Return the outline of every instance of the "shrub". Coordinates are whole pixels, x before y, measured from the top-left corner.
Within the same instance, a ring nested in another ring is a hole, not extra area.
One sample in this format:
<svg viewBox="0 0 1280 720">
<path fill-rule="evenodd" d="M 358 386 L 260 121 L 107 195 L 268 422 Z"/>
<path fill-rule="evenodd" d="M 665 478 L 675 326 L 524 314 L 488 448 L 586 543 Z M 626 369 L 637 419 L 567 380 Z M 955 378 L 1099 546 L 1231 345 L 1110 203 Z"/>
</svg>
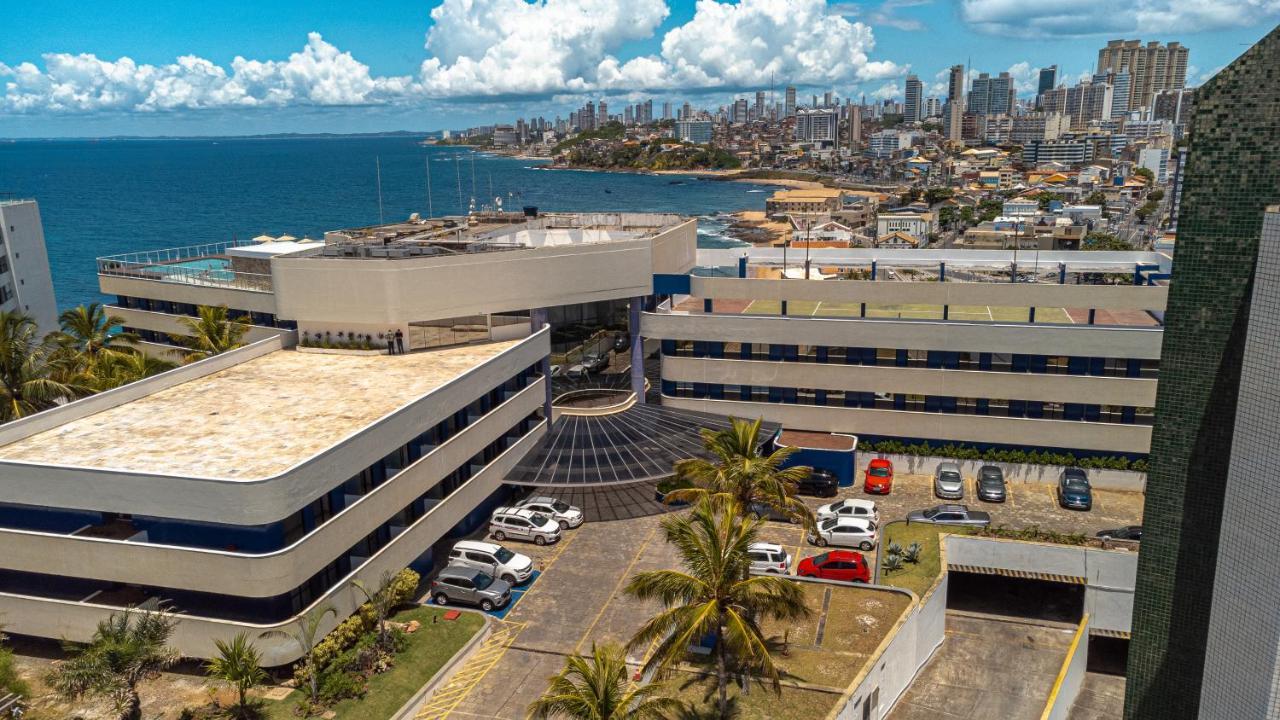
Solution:
<svg viewBox="0 0 1280 720">
<path fill-rule="evenodd" d="M 26 698 L 30 693 L 29 685 L 18 676 L 14 663 L 12 651 L 0 646 L 0 696 L 12 693 Z"/>
<path fill-rule="evenodd" d="M 859 441 L 858 450 L 865 453 L 895 454 L 937 457 L 961 460 L 980 460 L 999 463 L 1074 466 L 1090 469 L 1130 470 L 1144 473 L 1149 465 L 1146 459 L 1131 460 L 1122 456 L 1099 456 L 1079 457 L 1071 453 L 1061 453 L 1044 450 L 1033 450 L 1029 451 L 1013 449 L 989 448 L 983 450 L 971 445 L 951 444 L 936 446 L 926 442 L 908 444 L 898 440 L 882 440 L 877 442 Z"/>
<path fill-rule="evenodd" d="M 330 706 L 343 699 L 360 697 L 364 695 L 366 688 L 365 678 L 356 672 L 334 668 L 330 668 L 321 673 L 319 688 L 319 698 L 322 703 Z"/>
<path fill-rule="evenodd" d="M 904 567 L 901 555 L 892 553 L 887 555 L 883 562 L 883 567 L 886 573 L 888 573 L 900 570 Z"/>
<path fill-rule="evenodd" d="M 905 562 L 913 564 L 918 563 L 920 555 L 923 549 L 919 542 L 913 542 L 906 550 L 903 556 Z"/>
</svg>

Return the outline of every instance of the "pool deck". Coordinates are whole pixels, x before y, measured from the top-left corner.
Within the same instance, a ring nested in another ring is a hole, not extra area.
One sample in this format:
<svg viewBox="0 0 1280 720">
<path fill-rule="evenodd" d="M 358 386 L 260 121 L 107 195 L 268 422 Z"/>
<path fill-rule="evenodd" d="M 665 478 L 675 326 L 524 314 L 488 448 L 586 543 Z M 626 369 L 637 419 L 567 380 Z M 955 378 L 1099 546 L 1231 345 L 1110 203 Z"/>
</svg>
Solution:
<svg viewBox="0 0 1280 720">
<path fill-rule="evenodd" d="M 520 342 L 508 341 L 392 356 L 384 355 L 362 356 L 277 351 L 36 434 L 0 448 L 0 460 L 166 475 L 248 481 L 271 477 L 319 453 Z"/>
</svg>

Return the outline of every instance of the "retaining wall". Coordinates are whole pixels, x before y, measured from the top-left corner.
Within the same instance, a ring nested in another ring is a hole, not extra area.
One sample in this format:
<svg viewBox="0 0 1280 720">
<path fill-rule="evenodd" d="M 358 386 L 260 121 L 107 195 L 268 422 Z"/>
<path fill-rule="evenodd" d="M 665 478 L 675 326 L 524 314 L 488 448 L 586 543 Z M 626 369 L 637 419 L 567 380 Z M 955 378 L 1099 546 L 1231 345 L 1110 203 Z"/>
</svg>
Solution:
<svg viewBox="0 0 1280 720">
<path fill-rule="evenodd" d="M 882 457 L 891 460 L 897 473 L 932 475 L 939 463 L 952 462 L 959 464 L 963 476 L 974 477 L 981 466 L 994 465 L 1002 469 L 1007 481 L 1013 483 L 1030 483 L 1053 484 L 1058 481 L 1062 466 L 1019 463 L 1006 463 L 977 460 L 955 460 L 941 457 L 867 452 L 860 452 L 860 458 Z M 1087 468 L 1086 472 L 1092 486 L 1097 489 L 1145 492 L 1146 473 L 1142 472 Z"/>
</svg>

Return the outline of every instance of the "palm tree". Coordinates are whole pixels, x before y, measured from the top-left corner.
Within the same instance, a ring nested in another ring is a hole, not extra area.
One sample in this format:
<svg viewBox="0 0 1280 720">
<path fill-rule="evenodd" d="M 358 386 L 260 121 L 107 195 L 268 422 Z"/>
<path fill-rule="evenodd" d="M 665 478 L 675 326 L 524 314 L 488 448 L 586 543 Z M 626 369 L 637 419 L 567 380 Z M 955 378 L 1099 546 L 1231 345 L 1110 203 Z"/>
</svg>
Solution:
<svg viewBox="0 0 1280 720">
<path fill-rule="evenodd" d="M 319 632 L 321 624 L 326 616 L 331 614 L 337 617 L 337 611 L 334 606 L 326 604 L 314 608 L 296 619 L 294 633 L 289 633 L 279 630 L 273 630 L 262 633 L 261 638 L 285 638 L 294 640 L 302 651 L 302 659 L 309 679 L 311 704 L 319 703 L 318 690 L 318 673 L 315 663 L 314 649 L 321 636 Z"/>
<path fill-rule="evenodd" d="M 662 684 L 633 685 L 630 681 L 623 649 L 615 645 L 596 646 L 593 642 L 591 657 L 587 658 L 576 654 L 566 659 L 564 669 L 552 679 L 548 690 L 528 707 L 528 712 L 532 720 L 546 720 L 554 716 L 577 720 L 656 720 L 667 717 L 667 712 L 681 709 L 684 705 L 679 699 L 659 695 L 663 689 Z"/>
<path fill-rule="evenodd" d="M 109 355 L 104 355 L 101 359 L 85 377 L 86 382 L 96 391 L 104 391 L 178 367 L 175 362 L 139 351 L 131 351 Z"/>
<path fill-rule="evenodd" d="M 645 668 L 668 671 L 686 657 L 688 647 L 709 634 L 714 636 L 720 717 L 728 717 L 728 656 L 733 655 L 742 670 L 759 672 L 769 679 L 776 693 L 781 691 L 780 677 L 769 652 L 758 618 L 789 620 L 809 615 L 800 584 L 778 576 L 749 576 L 748 545 L 755 541 L 763 521 L 742 516 L 732 500 L 713 501 L 708 497 L 699 502 L 690 514 L 668 516 L 661 522 L 667 541 L 675 547 L 685 570 L 661 570 L 638 573 L 629 583 L 625 592 L 638 598 L 659 600 L 666 608 L 642 626 L 629 643 L 632 649 L 659 642 Z"/>
<path fill-rule="evenodd" d="M 250 326 L 247 316 L 231 317 L 228 308 L 224 306 L 197 306 L 197 318 L 178 318 L 190 334 L 171 336 L 174 340 L 190 350 L 185 359 L 190 362 L 231 350 L 243 345 L 243 338 Z"/>
<path fill-rule="evenodd" d="M 796 450 L 784 446 L 765 456 L 759 451 L 761 418 L 751 422 L 731 417 L 729 428 L 717 431 L 700 429 L 704 448 L 716 459 L 688 458 L 675 463 L 675 475 L 690 482 L 694 487 L 675 490 L 667 494 L 667 501 L 695 502 L 707 496 L 729 497 L 743 514 L 752 514 L 753 506 L 762 504 L 774 508 L 811 526 L 814 521 L 812 512 L 796 495 L 798 483 L 808 477 L 813 469 L 803 466 L 781 467 Z"/>
<path fill-rule="evenodd" d="M 378 646 L 384 649 L 389 649 L 388 627 L 387 620 L 396 603 L 396 599 L 391 589 L 396 577 L 389 570 L 382 573 L 376 590 L 371 590 L 368 585 L 359 579 L 355 579 L 351 581 L 352 586 L 363 594 L 375 614 Z"/>
<path fill-rule="evenodd" d="M 249 640 L 246 634 L 241 631 L 228 643 L 220 639 L 214 641 L 219 655 L 207 662 L 207 671 L 212 675 L 235 687 L 238 699 L 236 708 L 238 717 L 246 717 L 248 708 L 246 699 L 248 690 L 263 683 L 268 679 L 268 675 L 260 666 L 261 654 Z"/>
<path fill-rule="evenodd" d="M 88 392 L 87 388 L 74 380 L 62 380 L 54 377 L 54 370 L 49 361 L 54 348 L 48 343 L 40 340 L 38 327 L 30 317 L 16 312 L 0 311 L 0 422 L 17 419 L 50 407 Z"/>
<path fill-rule="evenodd" d="M 73 699 L 88 695 L 101 695 L 110 699 L 118 716 L 123 720 L 138 720 L 141 716 L 141 703 L 137 687 L 141 682 L 174 665 L 180 658 L 178 651 L 167 645 L 176 623 L 175 619 L 164 610 L 141 610 L 132 608 L 113 615 L 99 623 L 90 643 L 84 646 L 68 645 L 67 650 L 76 654 L 53 670 L 47 678 L 50 685 L 63 697 Z"/>
<path fill-rule="evenodd" d="M 133 350 L 130 346 L 139 340 L 135 333 L 120 332 L 125 320 L 117 316 L 108 316 L 100 303 L 91 303 L 66 310 L 59 317 L 61 330 L 52 334 L 54 340 L 71 346 L 84 358 L 87 365 L 92 366 L 105 356 L 123 354 Z"/>
</svg>

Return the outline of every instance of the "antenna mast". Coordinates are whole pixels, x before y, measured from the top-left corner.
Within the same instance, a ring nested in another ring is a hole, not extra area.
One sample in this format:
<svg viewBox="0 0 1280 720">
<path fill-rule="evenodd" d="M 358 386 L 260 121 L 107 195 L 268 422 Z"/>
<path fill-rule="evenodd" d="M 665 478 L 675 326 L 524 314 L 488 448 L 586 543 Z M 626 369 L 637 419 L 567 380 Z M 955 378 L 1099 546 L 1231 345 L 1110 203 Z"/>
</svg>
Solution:
<svg viewBox="0 0 1280 720">
<path fill-rule="evenodd" d="M 458 211 L 460 215 L 464 213 L 465 205 L 463 201 L 461 180 L 460 177 L 460 156 L 455 153 L 455 172 L 457 183 L 458 204 L 459 209 Z"/>
<path fill-rule="evenodd" d="M 431 184 L 431 175 L 430 158 L 426 157 L 424 160 L 424 164 L 426 176 L 428 209 L 428 218 L 434 217 Z"/>
<path fill-rule="evenodd" d="M 376 173 L 376 178 L 379 214 L 379 224 L 385 224 L 381 183 L 380 162 L 380 157 L 375 155 Z"/>
</svg>

